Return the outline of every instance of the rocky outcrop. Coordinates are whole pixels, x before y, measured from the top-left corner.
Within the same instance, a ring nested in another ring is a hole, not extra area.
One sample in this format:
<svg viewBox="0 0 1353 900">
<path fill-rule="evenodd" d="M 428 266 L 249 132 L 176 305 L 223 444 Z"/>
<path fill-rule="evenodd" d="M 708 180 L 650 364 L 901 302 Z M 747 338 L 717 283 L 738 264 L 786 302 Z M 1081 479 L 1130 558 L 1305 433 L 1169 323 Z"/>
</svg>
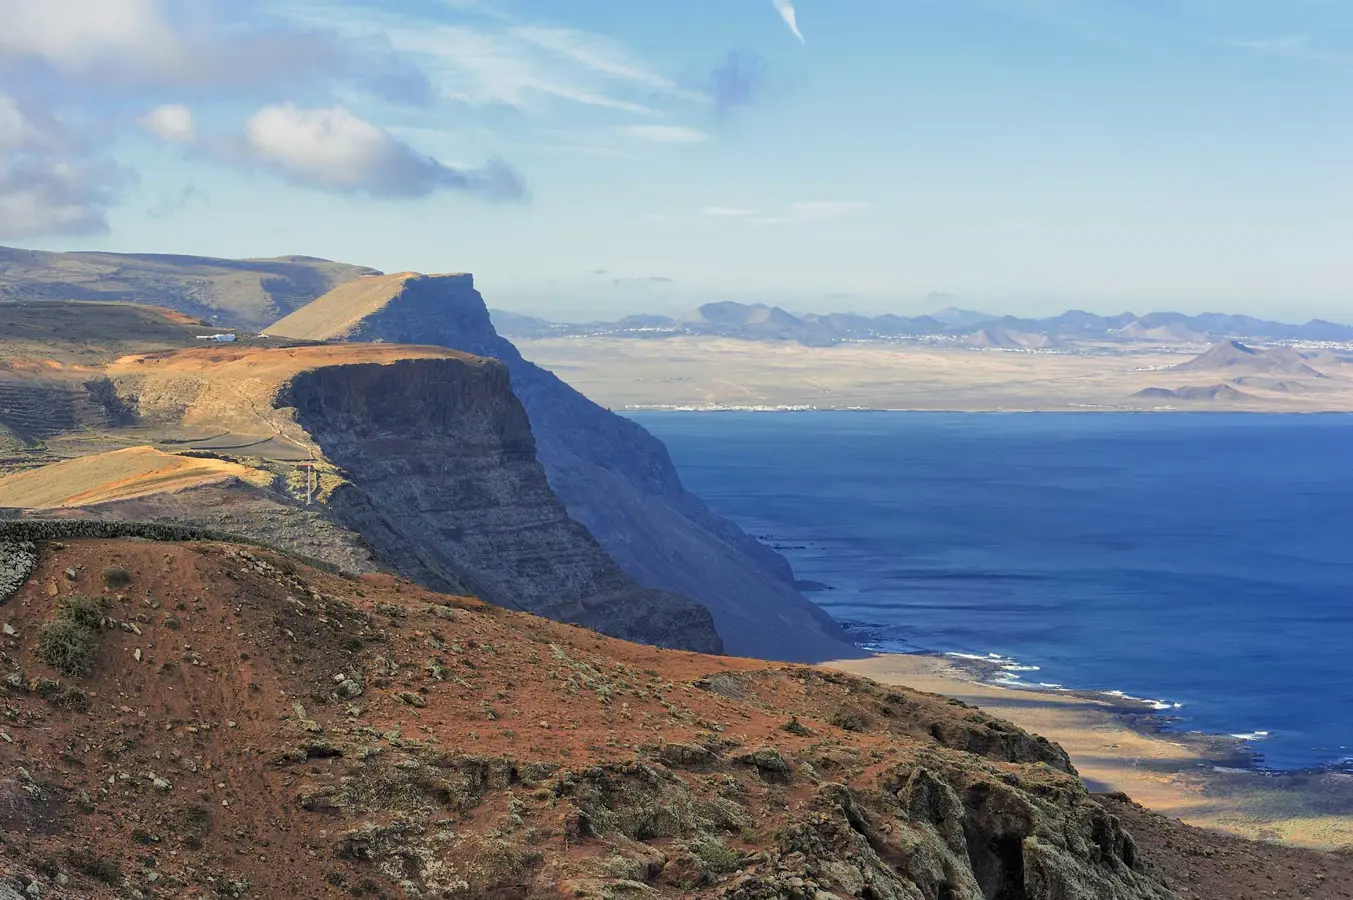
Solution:
<svg viewBox="0 0 1353 900">
<path fill-rule="evenodd" d="M 664 445 L 639 425 L 596 405 L 550 372 L 524 359 L 514 346 L 495 332 L 483 299 L 469 275 L 420 276 L 406 275 L 360 278 L 333 291 L 268 328 L 269 334 L 302 339 L 434 344 L 502 360 L 511 371 L 512 387 L 524 406 L 551 486 L 572 517 L 585 526 L 626 572 L 647 586 L 694 597 L 710 609 L 728 653 L 763 658 L 809 661 L 859 655 L 839 626 L 795 589 L 789 563 L 731 523 L 714 515 L 700 499 L 685 491 Z"/>
<path fill-rule="evenodd" d="M 34 573 L 0 620 L 0 689 L 8 713 L 0 723 L 0 883 L 40 897 L 235 897 L 578 898 L 582 900 L 1176 900 L 1120 818 L 1087 793 L 1058 748 L 960 703 L 835 673 L 640 647 L 464 598 L 437 595 L 385 576 L 353 581 L 317 571 L 276 553 L 220 544 L 176 545 L 123 540 L 42 544 Z M 47 640 L 76 609 L 100 623 L 85 645 L 81 674 L 66 674 L 52 665 Z M 1190 879 L 1188 898 L 1259 896 L 1259 892 L 1211 892 Z M 1205 839 L 1191 838 L 1192 853 L 1212 855 Z M 1271 862 L 1268 871 L 1282 879 L 1291 870 Z M 112 573 L 124 587 L 102 592 Z M 1319 889 L 1281 897 L 1334 895 Z"/>
<path fill-rule="evenodd" d="M 124 359 L 110 370 L 120 396 L 142 421 L 274 436 L 251 453 L 277 452 L 298 456 L 326 474 L 316 502 L 340 526 L 359 535 L 378 559 L 395 571 L 437 590 L 478 596 L 502 606 L 534 612 L 639 642 L 716 653 L 722 648 L 707 610 L 688 598 L 643 587 L 623 572 L 553 496 L 538 460 L 527 416 L 511 391 L 507 370 L 499 363 L 439 348 L 329 346 L 266 350 L 193 350 Z"/>
</svg>

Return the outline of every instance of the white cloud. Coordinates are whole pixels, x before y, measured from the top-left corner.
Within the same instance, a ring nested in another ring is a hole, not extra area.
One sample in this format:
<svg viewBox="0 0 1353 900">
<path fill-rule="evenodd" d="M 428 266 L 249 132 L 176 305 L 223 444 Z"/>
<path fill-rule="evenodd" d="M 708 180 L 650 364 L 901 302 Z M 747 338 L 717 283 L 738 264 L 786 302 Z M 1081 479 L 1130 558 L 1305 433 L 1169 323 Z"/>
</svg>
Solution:
<svg viewBox="0 0 1353 900">
<path fill-rule="evenodd" d="M 306 109 L 289 103 L 264 107 L 248 120 L 244 130 L 244 143 L 248 158 L 298 183 L 320 189 L 389 198 L 416 198 L 448 188 L 481 194 L 491 199 L 521 199 L 526 191 L 518 175 L 507 165 L 495 161 L 476 169 L 458 168 L 421 154 L 377 126 L 352 114 L 345 107 Z"/>
<path fill-rule="evenodd" d="M 112 59 L 134 57 L 161 59 L 174 54 L 175 42 L 173 33 L 164 18 L 160 0 L 0 0 L 0 56 L 39 58 L 67 72 L 82 72 Z"/>
<path fill-rule="evenodd" d="M 653 143 L 670 144 L 694 144 L 708 142 L 712 138 L 708 133 L 687 127 L 660 125 L 633 125 L 621 127 L 620 132 L 628 137 Z"/>
<path fill-rule="evenodd" d="M 772 0 L 773 5 L 781 17 L 801 44 L 807 44 L 798 24 L 796 10 L 791 0 Z"/>
<path fill-rule="evenodd" d="M 759 211 L 754 209 L 747 208 L 720 206 L 708 206 L 701 211 L 706 215 L 715 217 L 738 218 L 749 217 L 758 215 Z"/>
<path fill-rule="evenodd" d="M 140 124 L 150 132 L 164 141 L 184 143 L 192 143 L 196 137 L 196 129 L 193 114 L 188 107 L 177 104 L 168 104 L 157 107 L 140 120 Z"/>
</svg>

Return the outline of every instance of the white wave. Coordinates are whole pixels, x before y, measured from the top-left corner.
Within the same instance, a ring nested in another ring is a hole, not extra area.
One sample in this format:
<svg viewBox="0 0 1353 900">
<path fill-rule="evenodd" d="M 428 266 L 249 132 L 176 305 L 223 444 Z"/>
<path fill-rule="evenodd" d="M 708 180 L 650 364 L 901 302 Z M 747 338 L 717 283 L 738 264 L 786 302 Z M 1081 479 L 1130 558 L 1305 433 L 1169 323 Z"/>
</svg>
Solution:
<svg viewBox="0 0 1353 900">
<path fill-rule="evenodd" d="M 1270 736 L 1270 732 L 1266 731 L 1254 731 L 1256 732 L 1231 734 L 1230 737 L 1243 741 L 1252 742 L 1264 740 Z"/>
</svg>

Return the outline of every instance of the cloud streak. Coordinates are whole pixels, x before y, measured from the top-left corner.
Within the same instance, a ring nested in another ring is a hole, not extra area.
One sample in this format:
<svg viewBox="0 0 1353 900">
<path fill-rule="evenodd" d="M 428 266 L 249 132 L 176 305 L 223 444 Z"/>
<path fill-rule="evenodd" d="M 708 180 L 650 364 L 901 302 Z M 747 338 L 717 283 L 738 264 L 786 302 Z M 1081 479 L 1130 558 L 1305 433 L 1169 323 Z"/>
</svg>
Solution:
<svg viewBox="0 0 1353 900">
<path fill-rule="evenodd" d="M 753 208 L 722 206 L 706 206 L 702 211 L 706 216 L 733 221 L 740 221 L 763 225 L 798 224 L 807 222 L 842 218 L 864 212 L 871 208 L 871 203 L 856 201 L 813 201 L 791 203 L 780 213 L 769 213 Z"/>
<path fill-rule="evenodd" d="M 772 4 L 783 20 L 800 43 L 806 45 L 806 41 L 799 27 L 796 10 L 791 0 L 772 0 Z"/>
<path fill-rule="evenodd" d="M 633 125 L 620 128 L 620 132 L 627 137 L 658 144 L 696 144 L 708 142 L 712 138 L 708 133 L 687 127 L 664 125 Z"/>
</svg>

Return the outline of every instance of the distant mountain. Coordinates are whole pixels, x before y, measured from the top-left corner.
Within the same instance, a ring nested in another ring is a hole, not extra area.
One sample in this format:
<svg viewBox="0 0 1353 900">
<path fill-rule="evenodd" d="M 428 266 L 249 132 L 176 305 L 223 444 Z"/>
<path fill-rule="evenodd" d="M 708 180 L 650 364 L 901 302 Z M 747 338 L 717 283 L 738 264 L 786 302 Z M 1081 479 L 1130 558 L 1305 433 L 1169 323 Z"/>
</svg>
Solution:
<svg viewBox="0 0 1353 900">
<path fill-rule="evenodd" d="M 563 325 L 497 311 L 494 315 L 506 335 L 521 338 L 603 334 L 621 337 L 649 337 L 680 334 L 718 336 L 755 341 L 791 341 L 820 346 L 853 341 L 887 341 L 902 338 L 938 338 L 968 346 L 1010 349 L 1040 349 L 1071 341 L 1116 343 L 1145 342 L 1172 345 L 1202 345 L 1223 340 L 1282 341 L 1353 344 L 1353 327 L 1317 319 L 1300 326 L 1243 316 L 1208 313 L 1196 317 L 1165 311 L 1139 316 L 1129 312 L 1106 316 L 1075 309 L 1044 319 L 996 316 L 952 306 L 924 316 L 908 317 L 891 314 L 869 316 L 848 312 L 814 313 L 797 316 L 777 306 L 724 301 L 707 304 L 680 318 L 648 315 L 629 316 L 616 322 Z"/>
<path fill-rule="evenodd" d="M 956 307 L 950 306 L 930 315 L 931 317 L 949 328 L 970 328 L 981 323 L 997 319 L 999 317 Z"/>
<path fill-rule="evenodd" d="M 490 314 L 493 326 L 502 333 L 508 333 L 524 337 L 538 338 L 558 335 L 563 331 L 567 331 L 570 326 L 552 322 L 543 318 L 515 313 L 498 309 L 491 309 Z"/>
<path fill-rule="evenodd" d="M 982 348 L 1017 350 L 1046 349 L 1054 345 L 1054 341 L 1045 334 L 1029 334 L 1010 331 L 1004 328 L 993 326 L 986 326 L 967 338 L 970 346 Z"/>
<path fill-rule="evenodd" d="M 1137 392 L 1134 396 L 1141 398 L 1175 399 L 1190 401 L 1218 401 L 1241 402 L 1255 399 L 1251 396 L 1227 384 L 1219 384 L 1210 386 L 1187 386 L 1172 390 L 1163 388 L 1150 388 Z"/>
<path fill-rule="evenodd" d="M 806 343 L 820 342 L 826 336 L 822 328 L 804 321 L 782 309 L 764 304 L 744 304 L 730 301 L 706 304 L 679 320 L 678 324 L 693 333 L 715 335 L 755 340 L 794 340 Z"/>
<path fill-rule="evenodd" d="M 1185 363 L 1172 367 L 1172 371 L 1190 372 L 1224 371 L 1233 377 L 1237 375 L 1274 374 L 1322 379 L 1327 377 L 1307 364 L 1307 359 L 1298 351 L 1290 347 L 1282 347 L 1265 350 L 1251 347 L 1234 340 L 1226 340 L 1215 345 L 1201 355 Z"/>
<path fill-rule="evenodd" d="M 1161 343 L 1185 343 L 1202 344 L 1208 341 L 1207 336 L 1190 328 L 1182 323 L 1175 323 L 1151 326 L 1138 319 L 1130 322 L 1115 332 L 1120 338 L 1135 341 L 1147 341 Z"/>
</svg>

